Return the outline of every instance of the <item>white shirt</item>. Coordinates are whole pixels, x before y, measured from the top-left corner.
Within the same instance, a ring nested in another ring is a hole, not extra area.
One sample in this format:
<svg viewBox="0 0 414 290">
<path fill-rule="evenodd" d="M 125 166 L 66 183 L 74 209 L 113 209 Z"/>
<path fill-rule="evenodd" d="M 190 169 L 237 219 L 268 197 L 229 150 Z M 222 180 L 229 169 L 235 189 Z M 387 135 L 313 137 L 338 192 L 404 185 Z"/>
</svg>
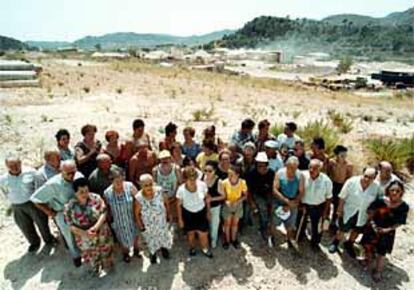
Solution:
<svg viewBox="0 0 414 290">
<path fill-rule="evenodd" d="M 16 176 L 7 173 L 1 176 L 0 177 L 0 189 L 6 197 L 10 202 L 12 204 L 21 204 L 25 203 L 29 201 L 31 196 L 35 190 L 39 187 L 41 183 L 41 179 L 38 174 L 37 171 L 31 168 L 23 167 L 20 175 Z"/>
<path fill-rule="evenodd" d="M 380 193 L 380 189 L 378 183 L 376 182 L 371 183 L 369 187 L 363 190 L 361 186 L 361 176 L 354 176 L 346 181 L 338 197 L 344 200 L 344 223 L 348 222 L 349 219 L 358 212 L 357 226 L 360 227 L 365 225 L 367 220 L 367 210 L 370 204 L 378 197 Z"/>
<path fill-rule="evenodd" d="M 291 149 L 294 148 L 296 140 L 297 141 L 303 140 L 298 136 L 299 135 L 294 134 L 290 137 L 289 137 L 284 133 L 282 133 L 278 135 L 277 140 L 279 143 L 281 147 L 282 144 L 286 144 L 290 150 Z"/>
<path fill-rule="evenodd" d="M 302 203 L 309 205 L 319 205 L 323 203 L 328 199 L 332 198 L 332 182 L 329 177 L 325 174 L 321 172 L 315 180 L 310 177 L 309 171 L 303 171 L 305 186 L 304 195 L 302 199 Z"/>
<path fill-rule="evenodd" d="M 180 185 L 177 191 L 176 197 L 181 200 L 183 207 L 188 211 L 195 213 L 201 211 L 205 206 L 205 202 L 204 200 L 207 194 L 208 189 L 206 183 L 197 179 L 196 184 L 197 184 L 197 188 L 196 192 L 191 192 L 186 189 L 185 184 Z"/>
</svg>

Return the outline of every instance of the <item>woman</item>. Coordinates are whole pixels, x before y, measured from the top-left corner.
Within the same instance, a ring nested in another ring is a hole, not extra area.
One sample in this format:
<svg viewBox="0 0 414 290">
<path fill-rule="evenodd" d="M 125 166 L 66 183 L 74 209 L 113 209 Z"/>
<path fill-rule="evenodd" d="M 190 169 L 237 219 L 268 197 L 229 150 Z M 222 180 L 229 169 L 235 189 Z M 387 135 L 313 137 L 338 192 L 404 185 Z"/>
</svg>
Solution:
<svg viewBox="0 0 414 290">
<path fill-rule="evenodd" d="M 195 159 L 200 152 L 201 152 L 201 148 L 200 144 L 195 141 L 194 140 L 195 133 L 195 129 L 191 127 L 187 127 L 183 130 L 184 142 L 182 146 L 182 153 L 187 157 L 191 157 L 189 158 Z"/>
<path fill-rule="evenodd" d="M 113 164 L 114 164 L 121 168 L 125 168 L 126 167 L 127 157 L 127 152 L 124 144 L 119 144 L 118 139 L 119 141 L 119 134 L 117 131 L 111 130 L 112 131 L 107 131 L 105 134 L 105 138 L 107 142 L 107 144 L 103 151 L 103 152 L 107 154 L 111 157 Z"/>
<path fill-rule="evenodd" d="M 75 192 L 75 198 L 70 200 L 66 205 L 64 213 L 66 221 L 74 234 L 76 243 L 78 247 L 82 252 L 82 257 L 85 262 L 89 262 L 97 274 L 101 274 L 105 269 L 108 270 L 113 266 L 113 259 L 112 255 L 113 245 L 113 240 L 111 231 L 106 221 L 107 215 L 107 209 L 103 200 L 99 195 L 89 192 L 87 179 L 80 178 L 73 181 L 73 188 Z"/>
<path fill-rule="evenodd" d="M 172 236 L 168 229 L 167 216 L 171 222 L 171 217 L 169 214 L 168 198 L 162 194 L 162 191 L 160 187 L 154 185 L 152 176 L 148 174 L 144 174 L 140 176 L 140 185 L 142 189 L 136 196 L 138 202 L 137 211 L 138 217 L 137 221 L 150 253 L 150 260 L 152 264 L 157 263 L 157 251 L 160 250 L 162 255 L 165 259 L 169 259 L 170 255 L 168 249 L 170 249 L 172 245 Z"/>
<path fill-rule="evenodd" d="M 134 254 L 136 257 L 140 257 L 139 250 L 139 240 L 137 230 L 137 202 L 134 197 L 138 192 L 134 185 L 130 182 L 124 182 L 124 172 L 120 169 L 116 169 L 111 172 L 112 185 L 105 190 L 104 194 L 109 210 L 108 212 L 111 220 L 111 225 L 122 248 L 123 256 L 123 260 L 127 263 L 131 262 L 130 249 L 134 247 Z"/>
<path fill-rule="evenodd" d="M 201 180 L 201 179 L 203 175 L 202 171 L 197 168 L 196 165 L 197 164 L 195 160 L 196 159 L 191 158 L 187 156 L 183 159 L 183 166 L 181 169 L 181 174 L 182 180 L 181 182 L 183 183 L 187 180 L 184 180 L 183 175 L 183 173 L 187 167 L 194 167 L 197 173 L 197 179 Z"/>
<path fill-rule="evenodd" d="M 73 150 L 69 147 L 70 141 L 70 134 L 68 130 L 64 129 L 59 129 L 55 136 L 57 142 L 57 146 L 60 153 L 60 156 L 62 161 L 67 160 L 73 160 L 75 157 Z"/>
<path fill-rule="evenodd" d="M 206 162 L 210 160 L 218 161 L 218 155 L 216 152 L 217 149 L 215 144 L 211 141 L 203 141 L 203 149 L 201 153 L 199 153 L 196 159 L 197 164 L 200 169 L 203 170 Z"/>
<path fill-rule="evenodd" d="M 189 252 L 190 256 L 196 255 L 195 244 L 195 237 L 198 236 L 202 252 L 206 257 L 211 258 L 213 257 L 208 245 L 208 238 L 210 205 L 207 196 L 207 187 L 205 183 L 197 179 L 197 173 L 194 167 L 189 167 L 184 171 L 184 175 L 186 182 L 180 186 L 177 192 L 177 203 L 178 221 L 179 227 L 183 229 L 187 233 L 188 243 L 190 248 Z"/>
<path fill-rule="evenodd" d="M 216 174 L 217 166 L 217 162 L 213 161 L 207 161 L 202 179 L 206 183 L 208 190 L 208 194 L 210 201 L 210 213 L 211 217 L 210 224 L 210 230 L 211 248 L 217 248 L 218 235 L 220 220 L 221 207 L 222 203 L 225 198 L 224 194 L 219 191 L 219 184 L 220 180 Z"/>
<path fill-rule="evenodd" d="M 378 282 L 382 279 L 381 274 L 384 267 L 385 255 L 391 253 L 393 248 L 395 238 L 396 230 L 399 226 L 406 223 L 407 215 L 409 210 L 409 206 L 402 199 L 404 192 L 404 185 L 399 181 L 392 181 L 386 189 L 385 193 L 386 195 L 384 199 L 379 199 L 373 202 L 368 209 L 368 213 L 370 217 L 370 223 L 369 221 L 366 228 L 361 243 L 365 247 L 366 261 L 366 266 L 370 267 L 371 262 L 376 254 L 375 268 L 373 272 L 372 277 L 375 282 Z"/>
<path fill-rule="evenodd" d="M 232 166 L 228 172 L 228 178 L 222 182 L 222 188 L 224 192 L 225 196 L 225 205 L 224 203 L 222 214 L 224 221 L 225 242 L 223 245 L 223 249 L 228 249 L 231 242 L 235 249 L 239 249 L 239 243 L 237 238 L 238 230 L 239 219 L 243 216 L 243 201 L 246 200 L 247 194 L 247 186 L 245 180 L 240 178 L 241 170 L 240 166 Z"/>
<path fill-rule="evenodd" d="M 97 131 L 97 127 L 95 125 L 87 124 L 81 128 L 81 133 L 84 138 L 83 140 L 76 144 L 75 149 L 75 159 L 79 170 L 87 179 L 93 170 L 97 168 L 97 164 L 96 157 L 100 153 L 102 145 L 100 141 L 95 139 L 95 135 Z"/>
<path fill-rule="evenodd" d="M 218 167 L 216 173 L 220 180 L 225 180 L 227 177 L 228 179 L 228 172 L 231 166 L 231 153 L 229 150 L 225 149 L 221 150 L 223 151 L 220 151 L 218 159 L 219 159 Z"/>
<path fill-rule="evenodd" d="M 181 167 L 183 166 L 183 160 L 185 156 L 185 155 L 182 154 L 182 147 L 180 143 L 178 142 L 174 142 L 171 147 L 171 154 L 172 162 Z"/>
</svg>

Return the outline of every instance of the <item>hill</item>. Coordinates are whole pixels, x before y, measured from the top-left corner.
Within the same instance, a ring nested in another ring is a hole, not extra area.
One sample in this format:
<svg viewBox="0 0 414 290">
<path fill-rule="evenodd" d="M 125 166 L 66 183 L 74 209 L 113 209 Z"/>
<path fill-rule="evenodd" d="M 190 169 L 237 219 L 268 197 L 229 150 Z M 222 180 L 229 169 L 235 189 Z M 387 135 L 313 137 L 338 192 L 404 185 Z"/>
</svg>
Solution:
<svg viewBox="0 0 414 290">
<path fill-rule="evenodd" d="M 13 38 L 8 37 L 0 35 L 0 50 L 18 50 L 27 49 L 29 48 L 28 45 L 20 41 Z"/>
<path fill-rule="evenodd" d="M 224 35 L 233 33 L 235 31 L 229 30 L 222 30 L 203 35 L 195 35 L 186 37 L 176 36 L 165 34 L 141 34 L 130 32 L 122 32 L 107 34 L 100 36 L 87 36 L 77 40 L 72 43 L 70 42 L 59 42 L 37 41 L 30 41 L 26 42 L 28 45 L 44 49 L 55 49 L 60 47 L 75 46 L 85 49 L 93 49 L 98 43 L 102 49 L 115 49 L 133 47 L 155 47 L 161 45 L 166 45 L 168 44 L 192 46 L 205 44 L 215 40 L 221 39 Z"/>
<path fill-rule="evenodd" d="M 383 18 L 376 18 L 365 16 L 347 14 L 331 16 L 320 21 L 307 19 L 295 19 L 266 16 L 258 17 L 247 23 L 240 29 L 233 34 L 224 36 L 221 40 L 210 43 L 207 48 L 215 46 L 232 48 L 249 47 L 260 47 L 270 49 L 280 49 L 289 54 L 294 54 L 315 51 L 323 51 L 338 55 L 348 54 L 359 56 L 367 56 L 373 58 L 380 58 L 384 56 L 414 56 L 414 7 L 404 12 L 393 13 Z"/>
</svg>

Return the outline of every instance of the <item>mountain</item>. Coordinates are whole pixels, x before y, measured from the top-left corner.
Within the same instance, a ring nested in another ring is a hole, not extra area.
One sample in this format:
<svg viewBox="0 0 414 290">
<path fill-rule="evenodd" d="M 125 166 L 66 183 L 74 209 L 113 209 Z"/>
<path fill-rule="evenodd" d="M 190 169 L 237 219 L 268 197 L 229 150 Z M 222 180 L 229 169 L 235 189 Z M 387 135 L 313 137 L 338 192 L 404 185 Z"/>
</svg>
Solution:
<svg viewBox="0 0 414 290">
<path fill-rule="evenodd" d="M 73 42 L 45 41 L 27 41 L 26 44 L 35 47 L 43 49 L 55 49 L 63 47 L 74 46 L 85 49 L 94 49 L 96 45 L 100 45 L 102 49 L 113 49 L 133 47 L 155 47 L 155 46 L 171 44 L 192 46 L 205 44 L 215 40 L 220 39 L 225 35 L 233 33 L 233 30 L 223 30 L 201 35 L 196 35 L 185 37 L 176 36 L 165 34 L 141 34 L 130 32 L 123 32 L 107 34 L 100 36 L 87 36 Z"/>
<path fill-rule="evenodd" d="M 106 34 L 102 36 L 88 36 L 78 40 L 73 43 L 75 45 L 82 48 L 94 48 L 98 43 L 104 49 L 111 49 L 133 47 L 154 47 L 160 45 L 174 44 L 175 45 L 186 45 L 191 46 L 204 44 L 221 38 L 225 35 L 230 34 L 235 31 L 229 30 L 223 30 L 203 35 L 196 35 L 185 37 L 176 36 L 164 34 L 141 34 L 130 32 Z"/>
<path fill-rule="evenodd" d="M 414 7 L 404 12 L 393 13 L 383 18 L 376 18 L 365 16 L 344 14 L 328 17 L 320 21 L 307 19 L 295 19 L 266 16 L 258 17 L 247 23 L 233 34 L 224 36 L 221 40 L 210 42 L 206 48 L 218 47 L 239 48 L 243 47 L 252 48 L 262 48 L 276 50 L 282 50 L 286 60 L 293 55 L 297 55 L 310 52 L 321 51 L 329 53 L 335 56 L 351 55 L 368 57 L 372 59 L 380 60 L 384 57 L 391 56 L 397 58 L 413 59 L 414 51 Z"/>
<path fill-rule="evenodd" d="M 0 50 L 18 50 L 27 49 L 30 47 L 24 43 L 20 41 L 13 38 L 8 37 L 0 35 Z"/>
<path fill-rule="evenodd" d="M 379 25 L 383 26 L 396 25 L 414 25 L 414 7 L 403 12 L 396 12 L 392 13 L 385 17 L 380 18 L 376 18 L 368 16 L 359 15 L 353 14 L 342 14 L 330 16 L 322 19 L 323 22 L 335 25 L 340 25 L 346 23 L 352 22 L 352 24 L 361 26 L 366 25 Z"/>
</svg>

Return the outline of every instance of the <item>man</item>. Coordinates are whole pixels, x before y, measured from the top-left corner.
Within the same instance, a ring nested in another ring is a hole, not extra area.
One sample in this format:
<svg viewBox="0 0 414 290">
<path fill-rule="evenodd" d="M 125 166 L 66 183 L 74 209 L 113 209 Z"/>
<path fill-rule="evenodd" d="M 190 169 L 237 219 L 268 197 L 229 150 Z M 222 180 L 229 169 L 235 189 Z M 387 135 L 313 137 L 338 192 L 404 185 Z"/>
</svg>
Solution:
<svg viewBox="0 0 414 290">
<path fill-rule="evenodd" d="M 353 173 L 353 166 L 347 159 L 347 155 L 348 149 L 341 145 L 337 145 L 334 149 L 335 158 L 329 159 L 328 175 L 333 182 L 333 212 L 331 220 L 330 227 L 331 232 L 336 232 L 337 228 L 337 218 L 336 213 L 338 208 L 339 200 L 339 195 L 346 180 L 352 177 Z"/>
<path fill-rule="evenodd" d="M 255 122 L 249 118 L 244 120 L 241 124 L 241 129 L 235 132 L 234 133 L 231 138 L 230 144 L 233 144 L 237 146 L 237 149 L 240 153 L 242 149 L 244 144 L 250 141 L 254 143 L 256 139 L 253 133 L 254 125 L 255 127 Z"/>
<path fill-rule="evenodd" d="M 247 142 L 243 147 L 242 155 L 243 157 L 241 161 L 236 164 L 237 165 L 241 167 L 242 171 L 242 176 L 244 179 L 244 176 L 254 169 L 255 165 L 255 159 L 256 147 L 254 143 L 252 142 Z"/>
<path fill-rule="evenodd" d="M 36 232 L 35 223 L 44 241 L 48 245 L 52 245 L 57 242 L 51 234 L 48 222 L 48 217 L 41 211 L 30 201 L 30 197 L 40 184 L 41 180 L 36 170 L 26 167 L 22 167 L 20 158 L 18 156 L 10 155 L 5 160 L 5 162 L 8 172 L 0 177 L 0 189 L 11 204 L 13 215 L 15 222 L 29 243 L 28 252 L 34 252 L 38 250 L 40 246 L 40 238 Z"/>
<path fill-rule="evenodd" d="M 178 129 L 177 125 L 171 122 L 170 122 L 166 125 L 165 130 L 165 138 L 161 141 L 159 143 L 159 150 L 160 152 L 164 150 L 166 150 L 171 151 L 173 144 L 176 143 L 177 127 Z"/>
<path fill-rule="evenodd" d="M 304 179 L 304 195 L 302 199 L 303 210 L 299 211 L 297 223 L 300 237 L 303 238 L 307 224 L 308 218 L 310 218 L 311 224 L 311 246 L 315 249 L 319 249 L 319 244 L 321 240 L 321 235 L 319 232 L 319 227 L 321 216 L 323 221 L 328 218 L 330 206 L 332 198 L 332 182 L 327 175 L 321 172 L 322 167 L 323 165 L 321 161 L 317 159 L 310 160 L 309 169 L 303 173 Z"/>
<path fill-rule="evenodd" d="M 339 229 L 332 243 L 329 248 L 329 253 L 335 253 L 338 249 L 338 245 L 342 240 L 345 232 L 350 232 L 349 238 L 344 244 L 344 248 L 351 257 L 355 257 L 356 255 L 353 248 L 353 244 L 367 222 L 367 210 L 369 206 L 379 195 L 379 185 L 374 181 L 376 177 L 377 173 L 375 168 L 366 168 L 363 172 L 363 176 L 354 176 L 346 181 L 339 195 L 339 204 L 337 212 Z"/>
<path fill-rule="evenodd" d="M 127 160 L 128 160 L 138 151 L 138 147 L 145 144 L 148 148 L 149 150 L 153 150 L 151 148 L 151 143 L 150 136 L 146 133 L 145 132 L 145 124 L 143 120 L 141 119 L 135 119 L 133 122 L 132 126 L 133 132 L 132 138 L 126 142 Z"/>
<path fill-rule="evenodd" d="M 308 157 L 306 155 L 305 149 L 305 145 L 303 141 L 301 140 L 299 140 L 295 142 L 295 145 L 293 151 L 293 155 L 297 157 L 299 161 L 299 170 L 308 170 L 310 161 Z"/>
<path fill-rule="evenodd" d="M 284 165 L 283 161 L 278 152 L 279 145 L 278 141 L 270 140 L 265 142 L 265 151 L 269 161 L 269 168 L 276 172 L 280 169 L 284 167 Z"/>
<path fill-rule="evenodd" d="M 34 204 L 48 216 L 54 218 L 57 225 L 67 244 L 75 266 L 80 268 L 81 264 L 81 259 L 79 250 L 75 243 L 73 234 L 70 229 L 70 227 L 66 222 L 64 216 L 64 208 L 70 199 L 74 198 L 75 194 L 72 185 L 73 180 L 83 176 L 78 172 L 75 161 L 71 160 L 66 160 L 61 163 L 61 173 L 51 178 L 41 187 L 34 192 L 30 199 Z"/>
<path fill-rule="evenodd" d="M 152 169 L 157 163 L 157 158 L 155 152 L 151 151 L 146 143 L 141 143 L 137 146 L 138 150 L 132 157 L 129 161 L 128 172 L 128 180 L 132 182 L 139 187 L 139 179 L 142 174 L 152 174 Z"/>
<path fill-rule="evenodd" d="M 53 149 L 51 150 L 46 150 L 44 154 L 45 164 L 38 169 L 39 176 L 42 180 L 42 184 L 44 183 L 51 178 L 59 173 L 60 167 L 60 163 L 61 159 L 59 150 Z"/>
<path fill-rule="evenodd" d="M 274 171 L 270 169 L 267 156 L 265 152 L 259 152 L 255 159 L 256 164 L 254 169 L 246 174 L 246 179 L 248 190 L 248 201 L 253 211 L 253 213 L 258 214 L 261 234 L 263 239 L 267 241 L 270 234 L 270 227 L 269 225 L 271 217 L 271 213 L 273 194 Z M 274 243 L 270 239 L 269 246 L 270 246 Z"/>
<path fill-rule="evenodd" d="M 270 127 L 270 123 L 267 119 L 263 119 L 265 120 L 260 121 L 258 125 L 258 129 L 259 131 L 257 135 L 256 145 L 258 153 L 259 152 L 261 152 L 265 150 L 264 143 L 269 140 L 273 140 L 277 139 L 270 133 L 269 132 Z"/>
<path fill-rule="evenodd" d="M 278 226 L 283 223 L 287 232 L 287 242 L 289 247 L 298 248 L 295 238 L 296 222 L 298 210 L 298 206 L 303 197 L 304 191 L 304 179 L 302 174 L 298 168 L 299 162 L 296 156 L 290 156 L 286 162 L 286 167 L 279 170 L 275 175 L 273 188 L 274 194 L 278 201 L 276 206 L 274 222 L 275 226 Z"/>
<path fill-rule="evenodd" d="M 108 154 L 102 153 L 97 156 L 97 167 L 91 174 L 88 179 L 89 187 L 90 192 L 97 193 L 102 197 L 105 190 L 111 185 L 112 181 L 110 177 L 114 170 L 119 168 L 116 165 L 112 164 L 112 159 Z"/>
<path fill-rule="evenodd" d="M 297 135 L 295 133 L 297 129 L 297 127 L 296 123 L 292 122 L 287 122 L 285 125 L 284 131 L 285 132 L 278 135 L 277 140 L 278 142 L 281 147 L 284 143 L 288 148 L 289 149 L 293 149 L 296 141 L 301 140 L 301 138 Z"/>
<path fill-rule="evenodd" d="M 311 145 L 311 149 L 312 151 L 310 159 L 318 159 L 323 162 L 323 166 L 322 171 L 326 173 L 328 170 L 329 160 L 329 156 L 326 154 L 325 141 L 322 137 L 315 137 Z"/>
<path fill-rule="evenodd" d="M 380 192 L 381 196 L 385 196 L 385 188 L 392 182 L 397 180 L 400 181 L 400 180 L 393 172 L 393 168 L 390 162 L 386 161 L 381 161 L 378 166 L 379 172 L 378 176 L 377 176 L 376 180 L 380 187 Z"/>
</svg>

